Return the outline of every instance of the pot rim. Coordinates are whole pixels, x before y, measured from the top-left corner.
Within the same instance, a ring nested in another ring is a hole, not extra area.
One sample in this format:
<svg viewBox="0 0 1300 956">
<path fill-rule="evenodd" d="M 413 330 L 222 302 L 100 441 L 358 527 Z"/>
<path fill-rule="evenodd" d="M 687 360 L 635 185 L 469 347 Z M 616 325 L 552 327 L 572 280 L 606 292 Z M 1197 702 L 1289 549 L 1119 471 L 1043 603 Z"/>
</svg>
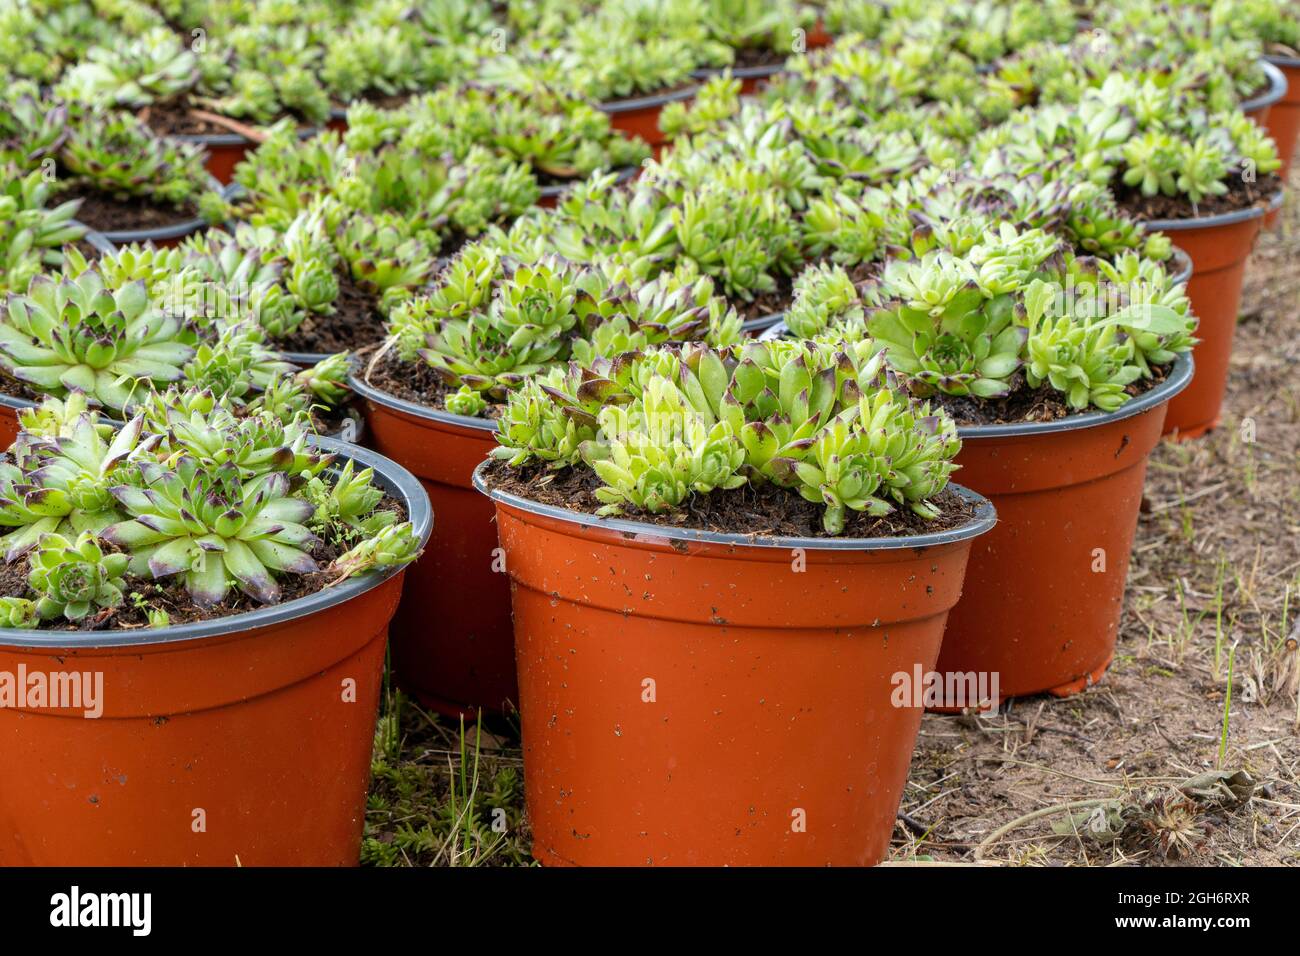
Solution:
<svg viewBox="0 0 1300 956">
<path fill-rule="evenodd" d="M 827 551 L 882 551 L 924 548 L 957 543 L 974 538 L 992 529 L 998 520 L 992 501 L 964 486 L 951 482 L 946 486 L 975 506 L 975 515 L 963 525 L 945 531 L 897 537 L 852 538 L 751 535 L 680 528 L 637 521 L 625 518 L 609 518 L 536 502 L 488 486 L 483 473 L 492 460 L 488 459 L 476 466 L 472 478 L 475 489 L 496 502 L 533 514 L 556 519 L 581 526 L 608 530 L 628 537 L 725 545 L 735 548 L 792 549 Z"/>
<path fill-rule="evenodd" d="M 1259 63 L 1269 81 L 1269 86 L 1265 91 L 1254 97 L 1241 103 L 1238 108 L 1245 113 L 1257 111 L 1270 106 L 1283 98 L 1288 88 L 1288 81 L 1278 66 L 1271 62 L 1265 57 L 1260 57 Z"/>
<path fill-rule="evenodd" d="M 84 227 L 86 231 L 82 238 L 85 242 L 102 255 L 112 255 L 117 251 L 116 247 L 103 232 L 92 229 L 74 218 L 73 222 Z"/>
<path fill-rule="evenodd" d="M 1262 217 L 1281 207 L 1285 193 L 1285 187 L 1281 187 L 1270 197 L 1266 203 L 1214 215 L 1179 219 L 1161 219 L 1144 221 L 1144 225 L 1151 231 L 1173 232 L 1197 229 L 1207 229 L 1236 224 Z"/>
<path fill-rule="evenodd" d="M 583 182 L 586 177 L 582 177 L 559 183 L 555 183 L 540 187 L 539 198 L 557 198 L 574 185 Z M 615 185 L 624 184 L 634 178 L 641 167 L 633 165 L 618 167 Z"/>
<path fill-rule="evenodd" d="M 155 229 L 125 230 L 108 230 L 100 233 L 107 241 L 115 246 L 136 243 L 182 239 L 201 230 L 209 225 L 203 217 L 197 217 Z M 210 189 L 217 192 L 225 199 L 229 199 L 228 190 L 230 186 L 223 186 L 213 176 L 208 176 L 207 180 Z"/>
<path fill-rule="evenodd" d="M 618 114 L 632 112 L 644 109 L 657 108 L 672 102 L 683 101 L 694 97 L 700 89 L 699 84 L 692 84 L 681 89 L 668 92 L 614 100 L 598 103 L 596 108 L 608 114 Z"/>
<path fill-rule="evenodd" d="M 765 79 L 785 71 L 785 60 L 779 63 L 758 65 L 743 67 L 728 66 L 724 67 L 705 67 L 692 70 L 691 76 L 698 80 L 705 81 L 724 74 L 729 71 L 734 79 Z"/>
<path fill-rule="evenodd" d="M 189 134 L 173 134 L 171 138 L 184 142 L 207 147 L 217 147 L 250 145 L 255 147 L 260 144 L 238 133 L 228 132 L 226 133 Z M 321 128 L 314 126 L 298 127 L 298 138 L 304 140 L 310 138 L 318 133 Z"/>
<path fill-rule="evenodd" d="M 348 377 L 348 382 L 353 391 L 364 399 L 418 418 L 430 421 L 487 431 L 495 433 L 497 428 L 496 420 L 459 415 L 443 410 L 434 409 L 387 393 L 368 383 L 357 372 L 351 372 Z"/>
<path fill-rule="evenodd" d="M 958 426 L 958 435 L 962 440 L 992 438 L 1020 437 L 1079 430 L 1106 425 L 1138 415 L 1159 406 L 1181 392 L 1191 382 L 1194 372 L 1194 360 L 1191 352 L 1178 354 L 1168 377 L 1164 381 L 1111 412 L 1093 411 L 1070 415 L 1058 420 L 1046 422 L 1026 422 L 969 426 Z"/>
<path fill-rule="evenodd" d="M 1269 63 L 1279 68 L 1283 68 L 1300 69 L 1300 56 L 1293 56 L 1278 54 L 1265 54 L 1263 59 Z"/>
<path fill-rule="evenodd" d="M 742 324 L 742 332 L 751 333 L 765 331 L 783 322 L 786 312 L 781 311 L 745 320 Z"/>
<path fill-rule="evenodd" d="M 349 579 L 341 584 L 287 602 L 237 614 L 176 626 L 95 632 L 52 631 L 0 628 L 0 647 L 9 648 L 86 650 L 171 644 L 259 629 L 313 615 L 344 603 L 376 587 L 405 568 L 401 566 Z M 390 495 L 402 498 L 422 549 L 428 541 L 434 518 L 429 500 L 418 480 L 406 469 L 376 452 L 332 439 L 312 435 L 310 443 L 364 466 L 374 468 L 377 481 Z"/>
</svg>

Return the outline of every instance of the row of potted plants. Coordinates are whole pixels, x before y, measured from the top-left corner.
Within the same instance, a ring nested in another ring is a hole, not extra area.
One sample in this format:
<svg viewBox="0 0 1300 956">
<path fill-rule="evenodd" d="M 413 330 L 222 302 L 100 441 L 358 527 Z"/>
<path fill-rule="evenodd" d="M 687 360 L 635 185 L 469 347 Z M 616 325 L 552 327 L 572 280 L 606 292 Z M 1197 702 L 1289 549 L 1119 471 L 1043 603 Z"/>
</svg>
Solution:
<svg viewBox="0 0 1300 956">
<path fill-rule="evenodd" d="M 36 785 L 9 797 L 19 862 L 353 862 L 385 634 L 403 566 L 429 533 L 427 497 L 438 513 L 438 536 L 415 564 L 392 629 L 394 673 L 429 703 L 452 712 L 520 704 L 535 854 L 551 863 L 875 863 L 885 852 L 921 711 L 890 704 L 893 675 L 914 670 L 1000 671 L 1006 693 L 1072 692 L 1101 675 L 1112 651 L 1145 466 L 1172 398 L 1192 380 L 1191 351 L 1205 326 L 1180 253 L 1150 228 L 1152 203 L 1192 209 L 1231 199 L 1247 160 L 1265 181 L 1271 148 L 1241 113 L 1203 114 L 1208 102 L 1135 73 L 1020 102 L 995 59 L 1060 32 L 1022 7 L 980 23 L 1001 45 L 962 39 L 967 65 L 934 74 L 900 52 L 924 46 L 902 3 L 876 32 L 796 63 L 765 99 L 742 101 L 734 77 L 713 78 L 695 101 L 663 113 L 674 144 L 636 180 L 605 172 L 572 189 L 550 210 L 501 203 L 503 181 L 526 183 L 551 160 L 596 168 L 617 150 L 598 120 L 580 145 L 526 117 L 541 95 L 466 87 L 386 109 L 354 106 L 346 130 L 304 140 L 286 123 L 241 167 L 234 214 L 247 222 L 164 251 L 132 246 L 94 261 L 71 245 L 12 298 L 0 331 L 0 360 L 17 386 L 57 397 L 23 416 L 0 486 L 13 584 L 5 597 L 7 670 L 53 671 L 59 659 L 89 657 L 123 695 L 108 729 L 15 731 L 30 778 L 64 780 L 58 801 Z M 369 331 L 348 378 L 366 403 L 370 442 L 407 467 L 339 445 L 383 487 L 311 452 L 309 408 L 318 396 L 341 397 L 342 357 L 300 373 L 278 355 L 299 329 L 343 311 L 334 328 Z M 89 847 L 62 842 L 53 821 L 111 807 L 111 823 Z M 239 769 L 209 735 L 247 724 L 251 758 Z M 238 613 L 181 624 L 176 575 L 195 604 Z M 220 839 L 193 838 L 196 808 L 238 823 Z M 161 790 L 170 835 L 148 840 L 150 787 Z M 546 4 L 545 29 L 572 38 L 582 21 Z M 762 343 L 743 338 L 758 309 L 773 325 Z M 280 812 L 284 773 L 293 774 L 293 820 Z M 346 310 L 347 282 L 371 295 L 363 309 Z M 248 772 L 276 790 L 248 801 Z M 528 68 L 564 65 L 536 46 Z M 591 120 L 570 97 L 563 113 Z"/>
</svg>

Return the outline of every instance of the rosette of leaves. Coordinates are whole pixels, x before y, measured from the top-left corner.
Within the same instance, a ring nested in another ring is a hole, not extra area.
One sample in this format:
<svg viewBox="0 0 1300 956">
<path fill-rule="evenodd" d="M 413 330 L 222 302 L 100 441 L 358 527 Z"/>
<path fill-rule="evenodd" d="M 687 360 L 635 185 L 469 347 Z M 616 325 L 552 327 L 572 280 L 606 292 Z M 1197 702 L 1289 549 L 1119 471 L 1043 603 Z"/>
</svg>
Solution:
<svg viewBox="0 0 1300 956">
<path fill-rule="evenodd" d="M 82 102 L 108 106 L 141 107 L 175 98 L 193 89 L 200 79 L 199 58 L 168 26 L 157 26 L 137 36 L 119 38 L 112 47 L 96 46 L 86 51 L 84 59 L 66 71 L 57 88 L 59 95 Z"/>
<path fill-rule="evenodd" d="M 81 621 L 94 611 L 116 607 L 123 601 L 124 576 L 129 560 L 126 554 L 106 552 L 93 534 L 84 531 L 74 542 L 58 534 L 42 534 L 30 556 L 29 588 L 37 597 L 35 609 L 40 618 L 47 621 L 60 618 L 73 622 Z"/>
<path fill-rule="evenodd" d="M 0 95 L 0 163 L 13 165 L 24 171 L 40 168 L 45 160 L 55 157 L 67 138 L 69 127 L 67 105 L 44 97 L 39 89 L 31 84 L 20 83 Z"/>
<path fill-rule="evenodd" d="M 211 607 L 225 599 L 232 584 L 260 603 L 276 603 L 281 593 L 273 572 L 304 574 L 319 570 L 310 552 L 317 539 L 304 524 L 316 511 L 310 502 L 292 496 L 288 477 L 276 470 L 251 480 L 242 480 L 233 469 L 205 469 L 197 459 L 183 454 L 170 463 L 142 462 L 140 485 L 116 485 L 112 492 L 129 518 L 103 529 L 102 538 L 129 553 L 129 570 L 134 576 L 160 578 L 182 575 L 187 592 L 198 605 Z"/>
<path fill-rule="evenodd" d="M 748 483 L 774 483 L 825 506 L 823 524 L 828 534 L 842 533 L 848 510 L 882 514 L 901 504 L 928 518 L 939 513 L 928 500 L 944 488 L 960 443 L 950 420 L 892 391 L 880 377 L 880 358 L 866 359 L 860 345 L 763 341 L 716 351 L 698 345 L 653 349 L 608 360 L 594 368 L 552 372 L 548 382 L 534 382 L 512 396 L 498 427 L 499 447 L 491 454 L 516 467 L 540 460 L 554 467 L 592 468 L 604 483 L 596 493 L 602 514 L 673 511 L 692 494 L 721 493 Z"/>
<path fill-rule="evenodd" d="M 24 425 L 44 426 L 43 433 L 23 431 L 11 451 L 14 461 L 0 464 L 0 527 L 15 529 L 0 538 L 6 561 L 11 562 L 32 548 L 42 535 L 55 533 L 77 535 L 86 531 L 97 532 L 121 517 L 110 491 L 119 472 L 131 471 L 132 461 L 158 445 L 158 435 L 143 436 L 143 419 L 138 415 L 117 431 L 99 424 L 86 405 L 69 400 L 65 407 L 43 408 L 45 414 L 38 419 L 26 419 Z"/>
<path fill-rule="evenodd" d="M 311 125 L 323 125 L 329 118 L 330 98 L 318 74 L 323 48 L 306 26 L 299 24 L 288 25 L 263 22 L 237 25 L 220 31 L 217 38 L 230 53 L 231 66 L 227 76 L 209 78 L 207 95 L 198 97 L 199 102 L 220 114 L 261 124 L 270 123 L 290 114 Z"/>
<path fill-rule="evenodd" d="M 148 198 L 159 203 L 179 207 L 193 203 L 203 215 L 217 215 L 218 209 L 214 203 L 204 201 L 210 192 L 220 204 L 220 196 L 210 189 L 202 152 L 198 147 L 156 136 L 134 116 L 118 111 L 87 111 L 70 122 L 67 137 L 59 152 L 58 162 L 65 175 L 59 179 L 60 185 L 67 189 L 99 191 L 119 199 Z"/>
<path fill-rule="evenodd" d="M 107 408 L 121 412 L 152 386 L 181 379 L 181 367 L 193 354 L 194 335 L 174 316 L 165 313 L 152 302 L 143 281 L 132 281 L 114 288 L 107 285 L 98 271 L 91 269 L 74 278 L 35 277 L 25 295 L 10 297 L 6 312 L 0 319 L 0 363 L 11 375 L 38 391 L 60 396 L 79 389 Z"/>
<path fill-rule="evenodd" d="M 273 471 L 282 471 L 296 483 L 306 475 L 315 475 L 330 464 L 332 456 L 317 454 L 309 445 L 310 423 L 303 413 L 284 420 L 265 411 L 239 406 L 227 396 L 216 396 L 211 390 L 190 388 L 152 394 L 142 408 L 145 432 L 164 436 L 161 446 L 165 456 L 186 455 L 196 460 L 206 469 L 214 471 L 233 471 L 241 478 L 255 478 Z"/>
<path fill-rule="evenodd" d="M 913 393 L 923 397 L 937 391 L 953 395 L 974 395 L 981 398 L 1005 397 L 1011 390 L 1010 380 L 1022 363 L 1021 352 L 1029 332 L 1015 322 L 1016 304 L 1014 296 L 1005 292 L 990 296 L 980 285 L 975 267 L 968 261 L 937 251 L 912 262 L 892 261 L 885 270 L 880 294 L 887 304 L 871 313 L 866 325 L 869 336 L 883 347 L 890 367 L 903 376 Z"/>
<path fill-rule="evenodd" d="M 807 268 L 794 282 L 792 304 L 785 316 L 785 323 L 790 332 L 798 338 L 812 338 L 829 329 L 854 328 L 860 330 L 865 327 L 865 311 L 863 297 L 844 268 L 826 263 Z M 877 304 L 873 286 L 868 295 L 871 304 Z"/>
<path fill-rule="evenodd" d="M 53 189 L 39 170 L 23 175 L 15 167 L 0 165 L 0 266 L 0 294 L 24 291 L 33 277 L 47 267 L 61 265 L 63 258 L 61 247 L 84 236 L 86 230 L 73 219 L 80 202 L 73 200 L 51 207 L 49 203 Z"/>
</svg>

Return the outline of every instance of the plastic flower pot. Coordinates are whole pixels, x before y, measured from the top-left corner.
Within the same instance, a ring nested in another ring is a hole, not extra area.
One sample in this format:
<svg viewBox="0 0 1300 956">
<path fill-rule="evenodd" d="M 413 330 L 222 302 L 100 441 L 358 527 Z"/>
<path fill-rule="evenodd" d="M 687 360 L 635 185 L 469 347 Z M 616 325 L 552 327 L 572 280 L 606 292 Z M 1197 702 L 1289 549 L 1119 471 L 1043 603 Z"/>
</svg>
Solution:
<svg viewBox="0 0 1300 956">
<path fill-rule="evenodd" d="M 540 195 L 536 205 L 546 208 L 554 208 L 563 194 L 574 185 L 581 181 L 580 178 L 560 183 L 553 183 L 540 187 Z M 635 179 L 642 168 L 636 165 L 618 168 L 615 184 L 623 184 Z"/>
<path fill-rule="evenodd" d="M 1288 89 L 1288 80 L 1281 70 L 1274 64 L 1263 58 L 1259 63 L 1267 77 L 1268 85 L 1261 93 L 1241 103 L 1239 108 L 1258 125 L 1267 130 L 1269 117 L 1274 105 L 1283 99 Z"/>
<path fill-rule="evenodd" d="M 872 865 L 887 851 L 922 712 L 920 706 L 894 706 L 895 676 L 933 669 L 949 610 L 959 597 L 971 541 L 994 526 L 994 509 L 981 497 L 958 488 L 976 507 L 972 521 L 948 532 L 893 539 L 777 538 L 711 533 L 588 515 L 539 504 L 487 487 L 480 470 L 475 485 L 493 499 L 511 584 L 519 674 L 526 800 L 535 857 L 551 865 Z"/>
<path fill-rule="evenodd" d="M 664 105 L 671 102 L 688 101 L 697 94 L 699 87 L 693 85 L 665 93 L 612 101 L 600 104 L 599 108 L 610 116 L 611 126 L 626 135 L 639 138 L 652 147 L 662 146 L 667 140 L 659 128 L 658 119 Z"/>
<path fill-rule="evenodd" d="M 742 67 L 698 69 L 692 72 L 692 77 L 703 83 L 729 71 L 732 77 L 741 81 L 741 95 L 756 93 L 761 83 L 784 71 L 784 63 L 776 63 Z"/>
<path fill-rule="evenodd" d="M 742 332 L 748 337 L 761 337 L 766 332 L 783 322 L 785 312 L 777 312 L 747 320 L 742 323 Z"/>
<path fill-rule="evenodd" d="M 940 674 L 996 673 L 1002 698 L 1048 692 L 1062 697 L 1080 691 L 1101 677 L 1114 655 L 1131 547 L 1137 524 L 1148 457 L 1159 440 L 1169 401 L 1192 381 L 1193 359 L 1180 355 L 1165 381 L 1111 413 L 1089 412 L 1054 421 L 958 428 L 963 444 L 957 459 L 960 480 L 992 501 L 999 517 L 995 529 L 973 543 L 963 596 L 950 613 L 937 669 Z"/>
<path fill-rule="evenodd" d="M 1265 205 L 1194 219 L 1148 221 L 1147 229 L 1169 233 L 1193 260 L 1193 273 L 1186 289 L 1198 321 L 1196 336 L 1201 340 L 1194 350 L 1197 374 L 1191 385 L 1171 402 L 1164 430 L 1186 440 L 1200 436 L 1218 426 L 1244 279 L 1245 266 L 1267 211 L 1280 207 L 1283 195 L 1280 191 Z"/>
<path fill-rule="evenodd" d="M 82 240 L 93 249 L 101 256 L 114 254 L 116 251 L 116 247 L 103 233 L 87 228 Z"/>
<path fill-rule="evenodd" d="M 1268 61 L 1282 72 L 1287 84 L 1284 96 L 1271 106 L 1265 124 L 1268 133 L 1275 141 L 1282 164 L 1280 174 L 1285 181 L 1293 157 L 1300 125 L 1300 57 L 1269 56 Z M 1274 210 L 1265 217 L 1265 228 L 1273 228 L 1278 221 L 1280 210 Z"/>
<path fill-rule="evenodd" d="M 36 407 L 38 403 L 34 401 L 18 397 L 0 394 L 0 450 L 7 449 L 12 445 L 19 432 L 18 416 L 23 410 Z"/>
<path fill-rule="evenodd" d="M 187 625 L 156 629 L 74 632 L 0 629 L 0 673 L 102 675 L 101 715 L 87 718 L 84 707 L 52 709 L 32 705 L 0 708 L 0 745 L 5 755 L 6 786 L 0 787 L 0 865 L 116 866 L 357 865 L 389 618 L 396 606 L 403 574 L 398 572 L 363 576 L 285 604 Z M 422 540 L 428 534 L 433 517 L 419 483 L 401 468 L 371 453 L 322 441 L 321 445 L 375 469 L 378 483 L 404 502 Z"/>
<path fill-rule="evenodd" d="M 451 716 L 498 712 L 518 700 L 508 582 L 499 557 L 492 504 L 473 490 L 472 473 L 496 444 L 494 422 L 431 409 L 379 391 L 357 375 L 349 379 L 353 389 L 363 400 L 370 445 L 416 474 L 440 519 L 435 534 L 422 556 L 408 568 L 408 586 L 391 626 L 393 673 L 399 685 L 427 707 Z"/>
<path fill-rule="evenodd" d="M 207 152 L 206 167 L 209 173 L 224 186 L 233 182 L 235 168 L 249 152 L 255 150 L 259 143 L 240 134 L 232 133 L 174 135 L 173 139 L 203 147 Z M 313 126 L 299 129 L 299 139 L 308 139 L 319 131 Z"/>
</svg>

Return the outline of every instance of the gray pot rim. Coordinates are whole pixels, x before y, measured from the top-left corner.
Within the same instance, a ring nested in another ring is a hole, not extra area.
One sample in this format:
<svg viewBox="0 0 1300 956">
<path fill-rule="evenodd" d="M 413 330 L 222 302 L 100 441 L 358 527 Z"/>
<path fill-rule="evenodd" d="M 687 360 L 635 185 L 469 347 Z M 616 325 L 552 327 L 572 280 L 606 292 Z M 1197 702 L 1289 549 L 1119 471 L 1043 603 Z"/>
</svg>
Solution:
<svg viewBox="0 0 1300 956">
<path fill-rule="evenodd" d="M 0 647 L 11 648 L 83 650 L 173 644 L 265 628 L 312 615 L 342 604 L 378 586 L 402 569 L 397 568 L 366 574 L 321 591 L 281 604 L 209 620 L 156 629 L 142 628 L 125 631 L 46 631 L 0 628 Z M 388 493 L 403 500 L 421 547 L 426 544 L 432 529 L 433 515 L 429 500 L 418 480 L 406 469 L 373 451 L 323 437 L 312 437 L 311 444 L 374 469 L 377 483 Z"/>
<path fill-rule="evenodd" d="M 1239 106 L 1240 111 L 1248 113 L 1268 107 L 1282 99 L 1288 88 L 1288 82 L 1285 76 L 1279 68 L 1267 58 L 1263 57 L 1258 61 L 1269 82 L 1268 88 L 1258 95 L 1248 100 L 1243 101 Z"/>
<path fill-rule="evenodd" d="M 424 420 L 496 433 L 497 424 L 495 420 L 459 415 L 443 410 L 434 409 L 387 393 L 366 382 L 362 376 L 354 372 L 349 374 L 348 382 L 353 391 L 362 398 Z"/>
<path fill-rule="evenodd" d="M 573 186 L 584 181 L 584 178 L 577 178 L 561 183 L 555 183 L 540 187 L 540 198 L 557 198 Z M 623 184 L 633 179 L 641 167 L 638 166 L 617 167 L 615 184 Z"/>
<path fill-rule="evenodd" d="M 748 333 L 763 332 L 783 322 L 786 312 L 781 311 L 760 316 L 742 322 L 742 331 Z"/>
<path fill-rule="evenodd" d="M 1185 283 L 1191 279 L 1194 273 L 1194 264 L 1189 254 L 1176 244 L 1172 244 L 1171 261 L 1177 266 L 1178 270 L 1173 276 L 1171 281 L 1178 283 Z"/>
<path fill-rule="evenodd" d="M 705 81 L 723 75 L 728 72 L 736 79 L 765 79 L 785 71 L 785 60 L 780 63 L 742 67 L 729 66 L 725 67 L 712 67 L 698 68 L 692 71 L 691 75 L 694 79 Z"/>
<path fill-rule="evenodd" d="M 1159 384 L 1121 406 L 1113 412 L 1093 411 L 1070 415 L 1058 420 L 1046 422 L 1027 422 L 970 426 L 958 426 L 958 435 L 962 440 L 1022 437 L 1079 430 L 1106 425 L 1139 415 L 1166 402 L 1183 390 L 1192 380 L 1194 373 L 1194 361 L 1189 351 L 1178 355 L 1167 378 Z"/>
<path fill-rule="evenodd" d="M 726 545 L 736 548 L 831 551 L 883 551 L 924 548 L 956 543 L 974 538 L 992 529 L 997 521 L 995 506 L 987 498 L 961 485 L 951 482 L 946 486 L 976 507 L 975 515 L 962 526 L 944 531 L 910 536 L 861 538 L 759 536 L 681 528 L 642 522 L 624 518 L 609 518 L 535 502 L 488 486 L 483 474 L 491 460 L 486 460 L 473 471 L 474 488 L 493 500 L 529 513 L 556 519 L 584 527 L 598 528 L 622 534 L 627 537 Z"/>
<path fill-rule="evenodd" d="M 174 134 L 170 138 L 183 142 L 206 147 L 249 146 L 258 146 L 257 142 L 237 133 L 230 132 L 226 133 L 192 134 Z M 310 138 L 320 132 L 320 127 L 312 126 L 298 127 L 298 138 L 304 140 Z"/>
<path fill-rule="evenodd" d="M 81 237 L 84 241 L 102 255 L 112 255 L 117 251 L 115 246 L 104 233 L 92 229 L 74 218 L 72 222 L 85 228 L 85 234 Z"/>
<path fill-rule="evenodd" d="M 963 439 L 1008 438 L 1077 430 L 1107 424 L 1135 416 L 1172 398 L 1189 384 L 1194 374 L 1194 360 L 1189 352 L 1177 355 L 1168 377 L 1161 383 L 1112 412 L 1093 411 L 1069 415 L 1051 422 L 1030 422 L 964 426 L 958 425 L 958 436 Z M 765 331 L 760 341 L 778 338 L 787 331 L 783 322 Z"/>
<path fill-rule="evenodd" d="M 154 229 L 132 230 L 108 230 L 101 233 L 108 242 L 117 245 L 181 239 L 200 231 L 209 225 L 205 219 L 197 217 L 191 219 Z M 207 180 L 210 189 L 217 192 L 225 198 L 229 198 L 228 187 L 220 184 L 215 178 L 208 176 Z"/>
<path fill-rule="evenodd" d="M 608 114 L 619 114 L 660 107 L 669 103 L 691 99 L 697 94 L 700 88 L 699 84 L 692 84 L 681 89 L 669 92 L 608 101 L 597 104 L 598 109 Z"/>
<path fill-rule="evenodd" d="M 1264 60 L 1277 67 L 1282 68 L 1300 69 L 1300 55 L 1296 56 L 1292 56 L 1279 54 L 1265 54 Z"/>
<path fill-rule="evenodd" d="M 1214 228 L 1236 224 L 1265 216 L 1280 207 L 1285 195 L 1285 188 L 1279 188 L 1266 203 L 1214 215 L 1180 219 L 1147 220 L 1143 223 L 1149 231 L 1172 232 Z"/>
</svg>

